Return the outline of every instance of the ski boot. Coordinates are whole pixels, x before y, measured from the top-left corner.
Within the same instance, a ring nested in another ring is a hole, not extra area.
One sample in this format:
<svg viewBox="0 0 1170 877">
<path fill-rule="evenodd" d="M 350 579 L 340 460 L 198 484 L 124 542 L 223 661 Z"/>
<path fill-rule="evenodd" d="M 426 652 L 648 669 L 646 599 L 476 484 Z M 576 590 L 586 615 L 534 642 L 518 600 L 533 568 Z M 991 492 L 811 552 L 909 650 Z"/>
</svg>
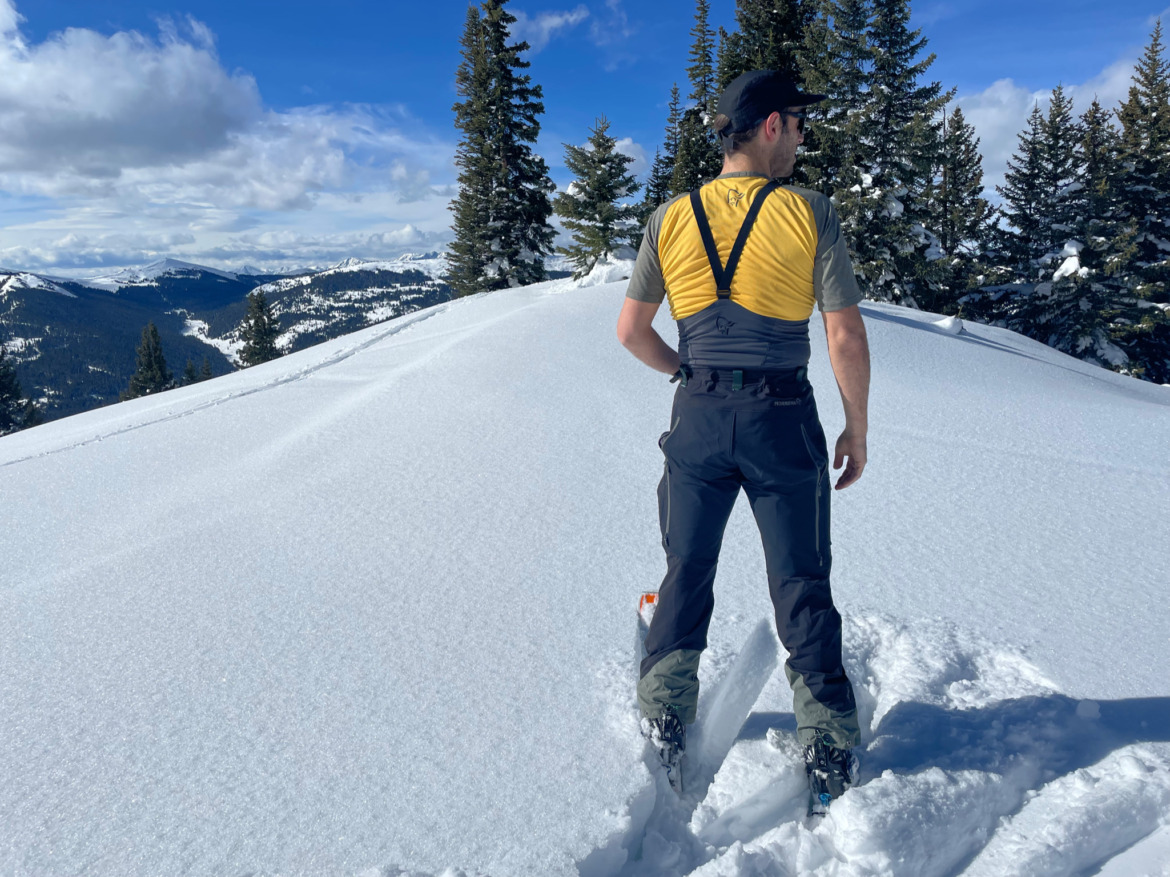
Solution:
<svg viewBox="0 0 1170 877">
<path fill-rule="evenodd" d="M 643 718 L 641 724 L 642 733 L 654 748 L 660 762 L 665 770 L 669 784 L 676 793 L 681 795 L 683 791 L 682 772 L 682 761 L 686 745 L 686 728 L 673 708 L 667 707 L 661 716 L 651 719 Z"/>
<path fill-rule="evenodd" d="M 851 749 L 833 747 L 823 735 L 819 735 L 813 743 L 804 747 L 804 756 L 809 788 L 809 816 L 826 815 L 831 801 L 839 797 L 849 788 L 857 782 L 859 769 L 858 759 Z"/>
</svg>

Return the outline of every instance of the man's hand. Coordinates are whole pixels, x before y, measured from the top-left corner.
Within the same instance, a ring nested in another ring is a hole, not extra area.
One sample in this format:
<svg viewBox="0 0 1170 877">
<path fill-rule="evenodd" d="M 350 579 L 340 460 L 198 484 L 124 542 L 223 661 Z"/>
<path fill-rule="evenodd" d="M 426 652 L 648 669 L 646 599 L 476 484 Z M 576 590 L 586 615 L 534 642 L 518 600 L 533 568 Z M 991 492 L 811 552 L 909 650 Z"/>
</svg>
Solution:
<svg viewBox="0 0 1170 877">
<path fill-rule="evenodd" d="M 839 469 L 847 458 L 849 462 L 834 489 L 841 490 L 858 480 L 867 463 L 866 440 L 868 425 L 868 400 L 870 373 L 870 364 L 866 331 L 858 306 L 854 305 L 848 308 L 823 314 L 831 364 L 839 387 L 846 420 L 845 430 L 837 441 L 833 469 Z"/>
<path fill-rule="evenodd" d="M 845 470 L 833 488 L 840 491 L 849 486 L 859 479 L 865 467 L 867 459 L 866 440 L 865 435 L 857 436 L 846 429 L 837 440 L 833 465 L 833 469 L 840 469 L 844 461 L 848 460 Z"/>
</svg>

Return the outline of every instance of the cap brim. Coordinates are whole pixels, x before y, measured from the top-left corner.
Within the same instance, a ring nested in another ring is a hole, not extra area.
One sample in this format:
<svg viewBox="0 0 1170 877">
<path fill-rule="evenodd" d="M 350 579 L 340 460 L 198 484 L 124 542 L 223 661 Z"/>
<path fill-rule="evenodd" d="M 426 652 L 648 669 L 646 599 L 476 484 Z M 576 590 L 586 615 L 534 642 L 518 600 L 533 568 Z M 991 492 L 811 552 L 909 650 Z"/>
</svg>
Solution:
<svg viewBox="0 0 1170 877">
<path fill-rule="evenodd" d="M 820 102 L 826 99 L 827 95 L 821 94 L 798 94 L 794 97 L 797 98 L 788 104 L 791 106 L 806 106 Z"/>
</svg>

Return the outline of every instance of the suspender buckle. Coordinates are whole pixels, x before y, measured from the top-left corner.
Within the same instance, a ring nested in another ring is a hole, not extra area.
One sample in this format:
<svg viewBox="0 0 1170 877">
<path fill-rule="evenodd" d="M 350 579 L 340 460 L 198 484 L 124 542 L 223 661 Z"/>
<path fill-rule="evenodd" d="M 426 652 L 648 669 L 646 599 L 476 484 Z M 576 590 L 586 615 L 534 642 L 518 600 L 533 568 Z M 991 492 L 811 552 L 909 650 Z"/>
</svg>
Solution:
<svg viewBox="0 0 1170 877">
<path fill-rule="evenodd" d="M 742 370 L 737 369 L 732 371 L 732 391 L 740 391 L 743 387 L 743 381 L 744 375 Z"/>
</svg>

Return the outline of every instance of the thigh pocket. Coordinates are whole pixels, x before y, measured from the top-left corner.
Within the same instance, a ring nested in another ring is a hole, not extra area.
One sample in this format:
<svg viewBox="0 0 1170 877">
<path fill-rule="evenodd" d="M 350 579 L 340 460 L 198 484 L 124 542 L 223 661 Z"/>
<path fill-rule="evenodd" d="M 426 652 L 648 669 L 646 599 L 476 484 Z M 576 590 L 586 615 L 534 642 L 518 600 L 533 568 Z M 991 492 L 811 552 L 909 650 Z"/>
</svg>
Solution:
<svg viewBox="0 0 1170 877">
<path fill-rule="evenodd" d="M 658 441 L 659 448 L 665 453 L 665 445 L 678 428 L 681 421 L 681 416 L 675 418 L 674 422 L 669 430 L 661 435 Z"/>
<path fill-rule="evenodd" d="M 799 428 L 806 448 L 812 461 L 819 471 L 826 468 L 828 463 L 827 444 L 822 430 L 817 424 L 811 431 L 808 424 L 802 423 Z"/>
</svg>

